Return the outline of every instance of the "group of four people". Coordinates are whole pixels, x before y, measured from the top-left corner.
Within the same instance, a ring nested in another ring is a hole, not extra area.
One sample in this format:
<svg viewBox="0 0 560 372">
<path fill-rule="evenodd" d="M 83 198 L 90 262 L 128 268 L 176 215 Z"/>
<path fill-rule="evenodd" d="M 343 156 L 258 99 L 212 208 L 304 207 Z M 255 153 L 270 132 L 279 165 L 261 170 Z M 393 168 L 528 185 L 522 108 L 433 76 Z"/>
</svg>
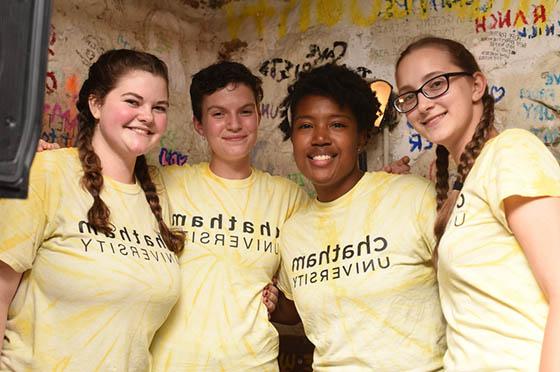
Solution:
<svg viewBox="0 0 560 372">
<path fill-rule="evenodd" d="M 149 169 L 143 155 L 158 143 L 167 123 L 168 79 L 165 64 L 149 53 L 126 50 L 108 51 L 92 65 L 77 102 L 80 122 L 76 148 L 38 153 L 31 170 L 29 198 L 24 201 L 0 200 L 0 288 L 4 338 L 0 370 L 215 371 L 277 371 L 278 334 L 268 319 L 287 322 L 302 320 L 306 334 L 315 346 L 314 370 L 365 371 L 449 371 L 559 370 L 560 319 L 558 315 L 560 276 L 555 267 L 560 258 L 560 166 L 543 144 L 529 132 L 513 128 L 498 134 L 493 125 L 494 109 L 485 78 L 471 53 L 455 41 L 430 37 L 413 42 L 401 55 L 395 68 L 399 94 L 394 103 L 420 134 L 437 144 L 437 187 L 420 177 L 360 171 L 357 160 L 373 133 L 380 103 L 360 75 L 342 66 L 326 65 L 301 73 L 282 103 L 282 133 L 291 140 L 297 167 L 312 183 L 318 196 L 312 201 L 298 185 L 250 166 L 260 120 L 261 81 L 242 64 L 221 61 L 194 74 L 190 90 L 195 131 L 206 139 L 211 151 L 210 163 Z M 450 191 L 449 155 L 459 167 Z M 269 285 L 277 274 L 279 292 Z"/>
</svg>

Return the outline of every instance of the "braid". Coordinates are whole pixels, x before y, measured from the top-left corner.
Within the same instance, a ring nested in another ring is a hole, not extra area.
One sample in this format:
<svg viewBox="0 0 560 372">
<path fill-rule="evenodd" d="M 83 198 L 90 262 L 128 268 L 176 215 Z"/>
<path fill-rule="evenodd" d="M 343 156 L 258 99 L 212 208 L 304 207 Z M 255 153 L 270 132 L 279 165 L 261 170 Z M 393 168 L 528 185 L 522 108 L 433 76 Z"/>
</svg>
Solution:
<svg viewBox="0 0 560 372">
<path fill-rule="evenodd" d="M 150 176 L 145 156 L 143 155 L 137 157 L 134 170 L 134 173 L 140 184 L 144 192 L 149 205 L 158 223 L 160 232 L 165 243 L 170 250 L 177 254 L 183 249 L 185 239 L 185 235 L 182 231 L 172 230 L 166 225 L 162 217 L 162 210 L 156 188 Z"/>
<path fill-rule="evenodd" d="M 110 225 L 109 221 L 110 213 L 109 209 L 100 196 L 103 185 L 103 180 L 101 162 L 99 158 L 93 149 L 92 144 L 93 135 L 95 128 L 94 123 L 94 119 L 89 109 L 88 97 L 89 89 L 89 82 L 87 79 L 83 85 L 76 105 L 79 111 L 78 119 L 79 121 L 79 129 L 76 144 L 79 153 L 79 157 L 84 173 L 81 179 L 81 183 L 92 196 L 94 200 L 92 205 L 87 214 L 89 224 L 97 230 L 106 234 L 110 233 L 113 229 Z"/>
<path fill-rule="evenodd" d="M 494 117 L 494 98 L 486 91 L 482 98 L 483 107 L 483 111 L 481 119 L 470 142 L 466 145 L 464 150 L 460 157 L 459 163 L 457 167 L 458 176 L 457 181 L 463 184 L 483 147 L 488 140 L 493 129 Z M 452 190 L 448 195 L 440 195 L 440 187 L 443 188 L 440 184 L 440 176 L 439 153 L 438 151 L 437 170 L 438 178 L 436 183 L 438 211 L 434 228 L 437 244 L 433 254 L 435 262 L 437 262 L 437 252 L 440 240 L 444 232 L 460 192 L 459 190 Z M 444 173 L 447 174 L 449 170 L 445 169 Z M 438 145 L 438 150 L 444 146 Z M 447 183 L 446 189 L 450 188 Z"/>
<path fill-rule="evenodd" d="M 447 197 L 449 186 L 449 173 L 448 169 L 449 161 L 449 152 L 443 145 L 438 145 L 436 148 L 436 180 L 437 204 L 437 209 L 440 210 Z"/>
</svg>

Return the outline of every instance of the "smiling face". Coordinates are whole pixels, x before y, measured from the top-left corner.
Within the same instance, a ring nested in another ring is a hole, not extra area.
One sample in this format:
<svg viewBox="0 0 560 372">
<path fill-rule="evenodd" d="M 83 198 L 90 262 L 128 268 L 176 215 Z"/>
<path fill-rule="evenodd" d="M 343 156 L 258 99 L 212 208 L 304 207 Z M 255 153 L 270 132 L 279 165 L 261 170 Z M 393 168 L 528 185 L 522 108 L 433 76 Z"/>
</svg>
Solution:
<svg viewBox="0 0 560 372">
<path fill-rule="evenodd" d="M 134 70 L 121 77 L 114 88 L 106 95 L 102 101 L 92 96 L 89 100 L 90 110 L 97 123 L 92 140 L 93 148 L 105 164 L 109 163 L 112 159 L 106 157 L 116 157 L 128 163 L 135 161 L 136 157 L 146 153 L 158 143 L 167 125 L 168 94 L 166 81 L 161 77 L 145 71 Z"/>
<path fill-rule="evenodd" d="M 243 83 L 236 84 L 230 83 L 225 87 L 205 96 L 202 101 L 201 122 L 194 117 L 195 130 L 207 139 L 212 152 L 210 167 L 215 174 L 227 178 L 238 178 L 250 175 L 251 157 L 251 152 L 256 143 L 259 120 L 259 116 L 254 95 L 251 89 Z"/>
<path fill-rule="evenodd" d="M 468 75 L 455 76 L 449 77 L 449 88 L 447 92 L 439 97 L 431 99 L 426 98 L 423 94 L 418 93 L 418 105 L 406 114 L 408 120 L 418 132 L 422 136 L 437 144 L 443 145 L 452 153 L 460 154 L 473 135 L 482 114 L 482 98 L 486 85 L 486 80 L 480 72 L 475 72 L 472 76 Z M 432 46 L 425 46 L 409 53 L 401 60 L 397 68 L 396 75 L 397 87 L 400 94 L 416 90 L 432 77 L 451 72 L 460 72 L 465 70 L 452 61 L 451 55 L 443 49 Z"/>
<path fill-rule="evenodd" d="M 359 132 L 355 117 L 348 107 L 341 107 L 331 98 L 311 95 L 301 99 L 295 108 L 293 115 L 291 140 L 293 145 L 294 159 L 301 173 L 312 182 L 317 192 L 318 200 L 325 202 L 335 200 L 350 190 L 359 180 L 363 174 L 358 167 L 358 159 L 359 149 L 365 145 L 367 134 Z"/>
</svg>

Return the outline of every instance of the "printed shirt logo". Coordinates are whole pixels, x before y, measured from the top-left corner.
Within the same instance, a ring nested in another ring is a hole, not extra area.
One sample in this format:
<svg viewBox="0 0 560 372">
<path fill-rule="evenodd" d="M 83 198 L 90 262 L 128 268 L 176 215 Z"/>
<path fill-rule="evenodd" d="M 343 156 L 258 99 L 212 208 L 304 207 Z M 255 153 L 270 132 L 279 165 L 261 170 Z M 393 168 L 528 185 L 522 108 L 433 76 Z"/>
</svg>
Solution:
<svg viewBox="0 0 560 372">
<path fill-rule="evenodd" d="M 192 216 L 189 222 L 189 216 L 182 214 L 173 214 L 172 219 L 172 226 L 179 227 L 186 231 L 187 235 L 187 241 L 205 245 L 210 245 L 218 247 L 226 247 L 235 249 L 240 248 L 265 253 L 270 253 L 275 255 L 279 255 L 278 243 L 277 240 L 280 234 L 279 228 L 272 225 L 267 220 L 263 223 L 256 223 L 252 221 L 238 219 L 236 216 L 225 217 L 221 213 L 212 217 Z"/>
<path fill-rule="evenodd" d="M 108 254 L 126 256 L 132 258 L 165 263 L 178 263 L 178 259 L 176 255 L 168 249 L 163 240 L 162 236 L 158 232 L 155 237 L 147 234 L 141 234 L 135 229 L 125 227 L 119 228 L 112 225 L 113 231 L 106 234 L 100 233 L 86 221 L 78 221 L 78 230 L 80 234 L 87 234 L 89 237 L 81 237 L 80 239 L 84 253 L 91 253 L 96 252 L 102 254 Z"/>
<path fill-rule="evenodd" d="M 292 280 L 292 284 L 294 288 L 331 280 L 336 280 L 340 278 L 363 274 L 377 270 L 381 270 L 389 268 L 391 264 L 389 256 L 386 251 L 389 246 L 388 240 L 383 237 L 373 237 L 367 235 L 364 239 L 356 244 L 351 244 L 343 245 L 339 243 L 333 246 L 329 245 L 323 250 L 318 253 L 313 253 L 293 258 L 291 264 Z M 329 265 L 325 269 L 324 265 Z"/>
</svg>

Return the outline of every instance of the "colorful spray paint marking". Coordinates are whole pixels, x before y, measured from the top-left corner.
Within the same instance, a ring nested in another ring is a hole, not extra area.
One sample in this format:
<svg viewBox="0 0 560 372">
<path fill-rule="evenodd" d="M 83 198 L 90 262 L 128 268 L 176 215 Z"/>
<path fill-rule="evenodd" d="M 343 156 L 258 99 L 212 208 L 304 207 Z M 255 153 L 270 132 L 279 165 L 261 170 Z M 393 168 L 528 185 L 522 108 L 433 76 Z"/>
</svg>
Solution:
<svg viewBox="0 0 560 372">
<path fill-rule="evenodd" d="M 433 143 L 426 139 L 420 136 L 420 134 L 415 130 L 411 124 L 407 120 L 407 126 L 409 129 L 409 134 L 408 141 L 411 146 L 409 150 L 411 153 L 424 151 L 433 148 Z"/>
<path fill-rule="evenodd" d="M 174 165 L 179 165 L 181 166 L 187 163 L 188 156 L 181 153 L 182 152 L 175 151 L 162 147 L 160 150 L 159 158 L 159 162 L 161 166 Z"/>
<path fill-rule="evenodd" d="M 224 6 L 229 34 L 232 39 L 238 38 L 241 28 L 254 28 L 258 37 L 269 36 L 270 30 L 275 31 L 278 39 L 285 37 L 290 29 L 296 32 L 304 32 L 313 26 L 320 25 L 331 27 L 345 21 L 360 27 L 369 27 L 380 21 L 395 19 L 415 18 L 424 20 L 431 16 L 442 13 L 451 14 L 461 19 L 474 21 L 476 32 L 482 32 L 491 29 L 514 27 L 519 29 L 532 24 L 539 24 L 546 21 L 547 16 L 554 8 L 556 1 L 552 0 L 537 1 L 519 0 L 517 7 L 511 7 L 512 0 L 505 0 L 499 3 L 491 0 L 374 0 L 370 1 L 352 0 L 287 0 L 273 5 L 265 0 L 254 0 L 256 1 L 228 2 Z"/>
</svg>

